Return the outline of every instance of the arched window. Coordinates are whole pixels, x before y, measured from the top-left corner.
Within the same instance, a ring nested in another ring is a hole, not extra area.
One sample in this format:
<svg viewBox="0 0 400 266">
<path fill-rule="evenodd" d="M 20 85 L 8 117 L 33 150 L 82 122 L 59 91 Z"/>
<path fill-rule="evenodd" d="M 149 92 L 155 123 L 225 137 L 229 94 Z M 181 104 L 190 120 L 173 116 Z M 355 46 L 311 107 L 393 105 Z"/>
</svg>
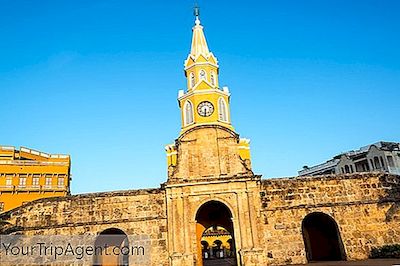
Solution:
<svg viewBox="0 0 400 266">
<path fill-rule="evenodd" d="M 184 124 L 185 126 L 193 123 L 194 118 L 193 117 L 193 106 L 191 102 L 187 100 L 184 106 Z"/>
<path fill-rule="evenodd" d="M 211 85 L 215 86 L 215 77 L 213 71 L 210 76 Z"/>
<path fill-rule="evenodd" d="M 200 78 L 200 80 L 206 80 L 206 72 L 204 70 L 200 70 L 199 76 Z"/>
<path fill-rule="evenodd" d="M 191 73 L 190 74 L 190 85 L 192 89 L 195 85 L 195 76 L 193 72 Z"/>
<path fill-rule="evenodd" d="M 221 97 L 220 99 L 219 97 L 218 106 L 219 116 L 219 120 L 224 122 L 228 122 L 228 114 L 227 105 L 224 99 Z"/>
<path fill-rule="evenodd" d="M 345 165 L 345 173 L 348 173 L 346 174 L 350 173 L 350 169 L 348 165 Z"/>
</svg>

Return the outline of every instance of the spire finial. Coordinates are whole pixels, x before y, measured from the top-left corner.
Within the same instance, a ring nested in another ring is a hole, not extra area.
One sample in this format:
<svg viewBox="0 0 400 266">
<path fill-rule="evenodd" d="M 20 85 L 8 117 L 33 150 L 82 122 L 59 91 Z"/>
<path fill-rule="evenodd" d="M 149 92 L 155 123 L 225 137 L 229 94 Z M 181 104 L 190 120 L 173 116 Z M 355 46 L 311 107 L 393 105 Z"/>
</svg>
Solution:
<svg viewBox="0 0 400 266">
<path fill-rule="evenodd" d="M 195 3 L 194 10 L 194 16 L 196 17 L 195 21 L 196 25 L 200 25 L 200 18 L 199 20 L 200 14 L 200 8 L 197 3 Z"/>
</svg>

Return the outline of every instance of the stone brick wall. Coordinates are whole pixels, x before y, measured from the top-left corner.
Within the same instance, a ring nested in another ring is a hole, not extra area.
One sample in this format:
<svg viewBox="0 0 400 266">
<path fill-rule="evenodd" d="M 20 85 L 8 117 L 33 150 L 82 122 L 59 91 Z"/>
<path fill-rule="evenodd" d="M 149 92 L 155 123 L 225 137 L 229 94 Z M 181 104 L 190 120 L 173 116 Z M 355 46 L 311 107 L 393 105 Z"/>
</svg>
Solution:
<svg viewBox="0 0 400 266">
<path fill-rule="evenodd" d="M 194 265 L 199 259 L 197 238 L 202 232 L 197 230 L 196 214 L 200 207 L 210 201 L 217 201 L 228 207 L 233 217 L 227 217 L 233 224 L 235 243 L 241 265 L 279 265 L 307 263 L 307 256 L 303 236 L 302 222 L 310 213 L 324 213 L 336 222 L 346 258 L 350 260 L 366 259 L 370 253 L 371 248 L 388 244 L 400 243 L 400 176 L 378 173 L 287 178 L 260 180 L 260 176 L 212 178 L 205 180 L 196 179 L 197 182 L 177 183 L 167 183 L 160 189 L 133 190 L 127 191 L 96 193 L 57 198 L 40 199 L 0 215 L 0 233 L 21 233 L 27 235 L 64 235 L 97 234 L 109 228 L 117 228 L 129 235 L 149 235 L 151 243 L 150 265 Z"/>
<path fill-rule="evenodd" d="M 85 194 L 67 197 L 43 199 L 29 203 L 23 206 L 1 215 L 0 220 L 6 220 L 9 224 L 3 227 L 4 233 L 18 232 L 27 235 L 63 235 L 98 234 L 107 229 L 112 228 L 117 228 L 123 231 L 128 235 L 145 235 L 150 237 L 151 245 L 151 253 L 150 255 L 151 265 L 168 265 L 166 208 L 165 197 L 165 191 L 160 189 L 147 189 L 145 190 L 138 190 Z"/>
<path fill-rule="evenodd" d="M 400 243 L 400 176 L 376 173 L 339 175 L 312 177 L 288 178 L 262 180 L 260 196 L 262 205 L 261 211 L 262 235 L 263 244 L 267 253 L 268 263 L 272 265 L 303 263 L 307 262 L 305 247 L 302 232 L 302 222 L 306 215 L 315 212 L 321 212 L 329 215 L 336 221 L 344 247 L 345 254 L 348 260 L 364 259 L 368 257 L 372 247 L 395 243 Z"/>
</svg>

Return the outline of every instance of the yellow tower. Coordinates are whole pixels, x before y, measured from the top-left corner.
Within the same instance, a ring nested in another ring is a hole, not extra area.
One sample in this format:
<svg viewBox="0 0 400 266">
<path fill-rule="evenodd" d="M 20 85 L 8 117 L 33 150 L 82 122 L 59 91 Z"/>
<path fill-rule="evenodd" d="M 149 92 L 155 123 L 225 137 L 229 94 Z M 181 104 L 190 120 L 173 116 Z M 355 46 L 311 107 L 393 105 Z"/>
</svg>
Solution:
<svg viewBox="0 0 400 266">
<path fill-rule="evenodd" d="M 219 69 L 217 58 L 209 51 L 206 39 L 203 31 L 203 27 L 200 22 L 198 10 L 196 16 L 190 53 L 185 61 L 184 66 L 185 75 L 187 79 L 187 91 L 180 90 L 178 96 L 179 107 L 181 108 L 182 126 L 181 134 L 190 129 L 196 126 L 213 124 L 222 126 L 233 130 L 230 120 L 229 102 L 230 98 L 230 94 L 227 87 L 220 88 L 218 79 Z"/>
<path fill-rule="evenodd" d="M 212 176 L 216 178 L 230 176 L 247 176 L 252 174 L 250 159 L 249 139 L 239 138 L 231 123 L 230 108 L 230 93 L 228 87 L 219 87 L 219 69 L 218 60 L 209 49 L 200 20 L 198 9 L 195 9 L 195 24 L 192 29 L 193 34 L 190 53 L 184 63 L 184 70 L 187 81 L 187 90 L 180 90 L 178 94 L 178 101 L 181 114 L 181 121 L 182 125 L 179 137 L 174 144 L 166 146 L 169 181 L 179 182 L 179 180 L 192 180 Z"/>
</svg>

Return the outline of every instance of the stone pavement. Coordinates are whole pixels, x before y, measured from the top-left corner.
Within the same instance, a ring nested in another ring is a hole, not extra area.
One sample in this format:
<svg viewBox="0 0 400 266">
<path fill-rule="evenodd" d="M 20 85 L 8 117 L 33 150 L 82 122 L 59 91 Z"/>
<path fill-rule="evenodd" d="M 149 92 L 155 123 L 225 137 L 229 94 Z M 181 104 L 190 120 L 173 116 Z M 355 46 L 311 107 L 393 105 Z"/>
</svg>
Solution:
<svg viewBox="0 0 400 266">
<path fill-rule="evenodd" d="M 400 266 L 400 259 L 370 259 L 372 260 L 356 261 L 346 261 L 326 262 L 318 262 L 306 264 L 308 266 L 393 266 L 397 265 Z M 293 266 L 306 266 L 304 265 L 290 265 Z"/>
</svg>

